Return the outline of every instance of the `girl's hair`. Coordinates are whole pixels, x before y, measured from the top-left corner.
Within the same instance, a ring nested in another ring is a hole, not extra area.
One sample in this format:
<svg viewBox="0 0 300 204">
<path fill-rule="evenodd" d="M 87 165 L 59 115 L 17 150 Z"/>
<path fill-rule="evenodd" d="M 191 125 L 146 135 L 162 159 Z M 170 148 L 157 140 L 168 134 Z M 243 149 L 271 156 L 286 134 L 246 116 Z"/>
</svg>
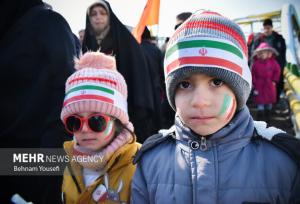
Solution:
<svg viewBox="0 0 300 204">
<path fill-rule="evenodd" d="M 136 137 L 135 133 L 132 131 L 127 127 L 123 124 L 121 122 L 119 119 L 115 118 L 114 123 L 116 127 L 115 134 L 113 136 L 110 140 L 110 141 L 105 147 L 109 145 L 124 129 L 130 133 L 132 137 L 132 140 L 128 143 L 131 144 L 135 141 L 135 137 Z"/>
<path fill-rule="evenodd" d="M 116 130 L 113 138 L 114 138 L 120 134 L 124 129 L 130 133 L 132 137 L 132 139 L 130 143 L 133 143 L 134 142 L 134 138 L 136 137 L 135 133 L 132 131 L 127 127 L 123 124 L 122 124 L 120 120 L 116 118 L 114 122 L 115 122 Z"/>
</svg>

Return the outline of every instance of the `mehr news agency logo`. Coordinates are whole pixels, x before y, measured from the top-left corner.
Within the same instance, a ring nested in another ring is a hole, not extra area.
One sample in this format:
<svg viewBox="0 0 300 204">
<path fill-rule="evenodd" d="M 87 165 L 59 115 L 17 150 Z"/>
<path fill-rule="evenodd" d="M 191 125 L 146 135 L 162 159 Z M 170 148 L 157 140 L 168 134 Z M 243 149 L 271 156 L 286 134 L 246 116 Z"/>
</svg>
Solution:
<svg viewBox="0 0 300 204">
<path fill-rule="evenodd" d="M 103 161 L 104 157 L 103 155 L 74 155 L 72 156 L 66 155 L 48 154 L 42 153 L 13 153 L 13 161 L 14 165 L 13 168 L 14 172 L 23 172 L 32 171 L 39 172 L 37 171 L 43 172 L 60 171 L 61 169 L 60 170 L 61 165 L 49 165 L 52 164 L 65 164 L 71 162 L 77 162 L 81 163 L 88 162 L 94 162 L 98 163 Z M 18 164 L 24 164 L 22 165 L 16 165 Z M 47 164 L 48 165 L 43 165 L 43 164 Z"/>
</svg>

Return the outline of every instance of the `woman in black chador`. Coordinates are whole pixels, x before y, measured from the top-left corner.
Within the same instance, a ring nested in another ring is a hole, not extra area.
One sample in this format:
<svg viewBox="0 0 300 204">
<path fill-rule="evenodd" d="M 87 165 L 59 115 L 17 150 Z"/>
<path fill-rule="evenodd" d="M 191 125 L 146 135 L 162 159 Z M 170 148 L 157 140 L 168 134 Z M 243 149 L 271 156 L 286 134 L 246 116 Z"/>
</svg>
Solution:
<svg viewBox="0 0 300 204">
<path fill-rule="evenodd" d="M 89 6 L 87 10 L 85 35 L 82 46 L 82 52 L 84 53 L 90 50 L 93 51 L 100 51 L 115 56 L 117 64 L 118 70 L 124 77 L 128 86 L 128 110 L 134 124 L 135 130 L 139 142 L 141 137 L 142 138 L 149 136 L 153 131 L 153 129 L 158 129 L 157 125 L 153 125 L 156 121 L 157 110 L 155 107 L 155 100 L 158 100 L 154 93 L 154 84 L 148 67 L 146 58 L 140 46 L 129 31 L 118 19 L 113 12 L 108 2 L 101 0 L 99 0 Z"/>
</svg>

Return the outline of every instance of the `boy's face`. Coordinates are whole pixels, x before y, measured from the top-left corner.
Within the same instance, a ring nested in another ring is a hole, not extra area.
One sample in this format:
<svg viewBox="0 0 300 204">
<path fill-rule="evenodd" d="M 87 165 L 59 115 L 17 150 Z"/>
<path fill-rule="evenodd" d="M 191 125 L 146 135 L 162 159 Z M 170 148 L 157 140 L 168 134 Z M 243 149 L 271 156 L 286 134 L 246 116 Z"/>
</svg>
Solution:
<svg viewBox="0 0 300 204">
<path fill-rule="evenodd" d="M 216 132 L 226 125 L 232 118 L 236 110 L 236 98 L 232 90 L 221 80 L 209 76 L 204 74 L 195 74 L 190 77 L 180 82 L 176 90 L 175 99 L 176 111 L 179 116 L 184 124 L 190 128 L 196 133 L 202 136 L 206 136 L 212 134 Z"/>
<path fill-rule="evenodd" d="M 87 122 L 83 123 L 82 129 L 80 131 L 74 132 L 74 135 L 78 144 L 81 146 L 93 151 L 97 151 L 101 149 L 109 143 L 113 137 L 115 133 L 115 125 L 114 121 L 109 121 L 106 128 L 103 132 L 98 133 L 93 131 L 89 128 Z M 93 114 L 94 113 L 87 112 L 83 112 L 85 113 L 76 114 L 80 117 L 87 117 Z"/>
</svg>

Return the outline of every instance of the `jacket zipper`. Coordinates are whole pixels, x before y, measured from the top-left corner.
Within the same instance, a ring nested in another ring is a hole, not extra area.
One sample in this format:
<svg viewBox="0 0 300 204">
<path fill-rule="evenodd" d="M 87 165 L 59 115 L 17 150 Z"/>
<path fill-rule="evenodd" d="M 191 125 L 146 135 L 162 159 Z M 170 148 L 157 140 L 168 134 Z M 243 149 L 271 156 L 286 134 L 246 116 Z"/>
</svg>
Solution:
<svg viewBox="0 0 300 204">
<path fill-rule="evenodd" d="M 192 183 L 192 203 L 195 204 L 196 204 L 196 194 L 197 196 L 196 187 L 196 179 L 197 179 L 195 175 L 193 178 L 193 175 L 191 179 Z M 192 169 L 193 167 L 196 168 L 195 166 L 196 164 L 195 151 L 194 151 L 190 149 L 189 152 L 190 150 L 190 170 L 193 170 Z M 194 166 L 191 165 L 194 163 Z M 192 171 L 191 171 L 191 175 L 192 175 Z"/>
<path fill-rule="evenodd" d="M 193 195 L 192 200 L 193 198 L 193 204 L 194 204 L 198 203 L 196 202 L 197 198 L 196 185 L 197 178 L 195 177 L 193 178 L 192 176 L 192 191 Z M 206 137 L 202 136 L 201 135 L 200 142 L 200 148 L 198 145 L 198 148 L 202 151 L 206 151 L 208 149 L 207 144 L 207 142 Z M 193 160 L 196 166 L 196 162 L 195 151 L 194 151 L 190 149 L 191 160 Z M 192 165 L 191 168 L 192 170 Z"/>
<path fill-rule="evenodd" d="M 200 148 L 201 151 L 206 151 L 207 149 L 207 145 L 206 140 L 207 142 L 206 137 L 202 136 L 201 135 Z"/>
</svg>

